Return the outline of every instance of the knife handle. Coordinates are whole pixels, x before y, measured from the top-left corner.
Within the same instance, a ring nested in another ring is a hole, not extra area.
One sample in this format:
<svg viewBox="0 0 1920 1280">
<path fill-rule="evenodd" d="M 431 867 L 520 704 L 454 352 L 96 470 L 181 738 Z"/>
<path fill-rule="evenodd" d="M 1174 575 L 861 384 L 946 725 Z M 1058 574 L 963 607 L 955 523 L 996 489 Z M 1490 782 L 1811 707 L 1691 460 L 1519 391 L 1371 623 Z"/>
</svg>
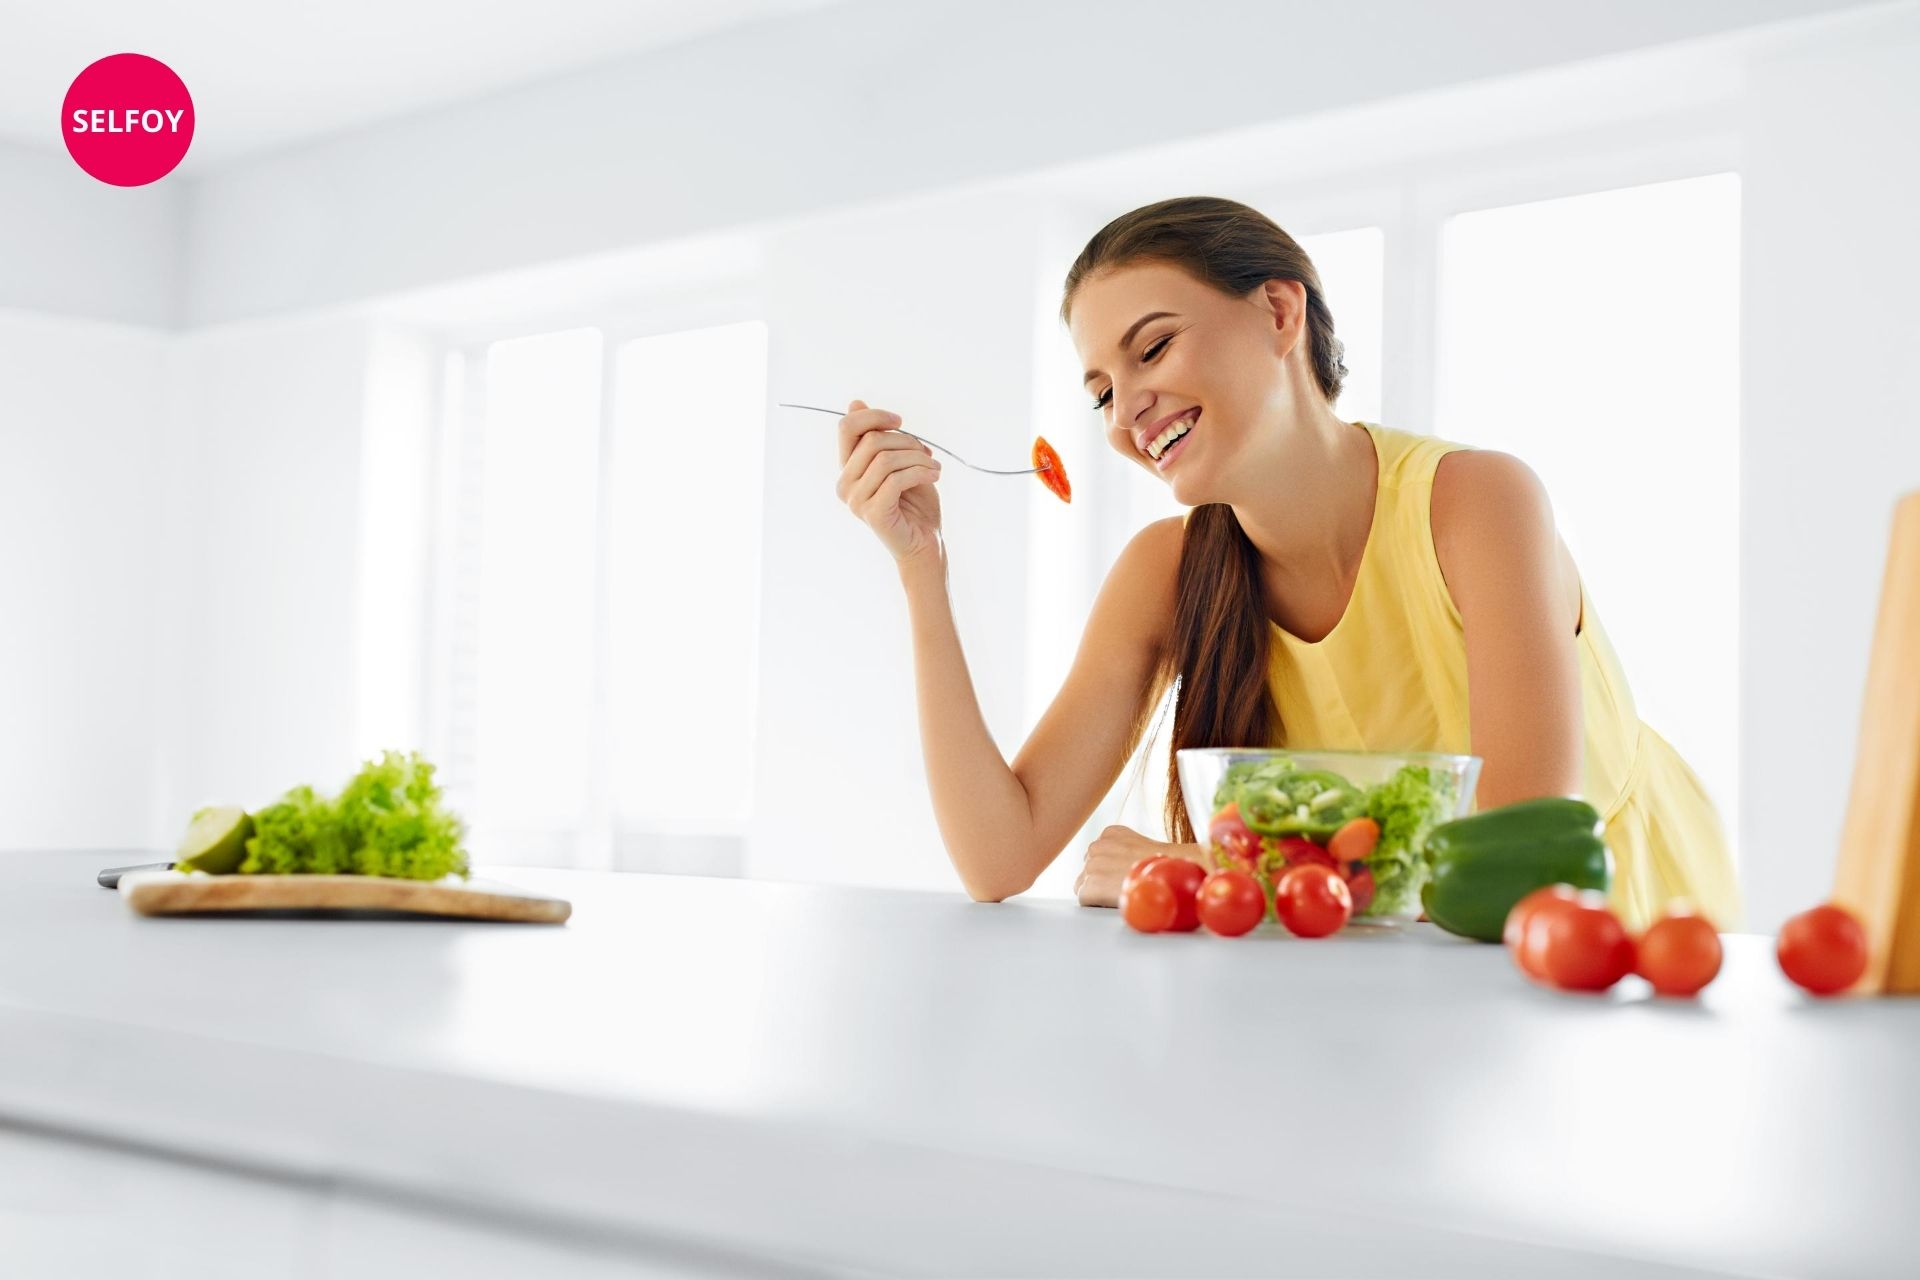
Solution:
<svg viewBox="0 0 1920 1280">
<path fill-rule="evenodd" d="M 116 888 L 120 877 L 123 873 L 152 870 L 171 870 L 175 864 L 170 861 L 160 862 L 105 869 L 98 873 L 97 882 L 102 887 L 111 889 Z"/>
</svg>

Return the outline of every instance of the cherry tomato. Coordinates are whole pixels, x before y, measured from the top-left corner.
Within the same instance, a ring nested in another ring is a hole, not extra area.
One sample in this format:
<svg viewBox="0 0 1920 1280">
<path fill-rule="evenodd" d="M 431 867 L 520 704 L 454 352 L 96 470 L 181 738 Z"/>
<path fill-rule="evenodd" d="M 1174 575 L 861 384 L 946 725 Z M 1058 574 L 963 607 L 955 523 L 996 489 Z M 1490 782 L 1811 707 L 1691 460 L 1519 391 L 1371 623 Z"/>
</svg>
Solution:
<svg viewBox="0 0 1920 1280">
<path fill-rule="evenodd" d="M 1208 873 L 1200 864 L 1180 856 L 1161 856 L 1148 861 L 1139 878 L 1163 881 L 1173 890 L 1177 915 L 1167 928 L 1171 931 L 1188 932 L 1198 929 L 1197 893 Z"/>
<path fill-rule="evenodd" d="M 1378 822 L 1369 817 L 1358 817 L 1348 822 L 1337 830 L 1328 843 L 1327 849 L 1340 864 L 1347 864 L 1364 859 L 1372 854 L 1379 841 L 1381 830 Z"/>
<path fill-rule="evenodd" d="M 1176 920 L 1177 906 L 1173 888 L 1161 879 L 1143 878 L 1123 887 L 1119 900 L 1121 913 L 1127 924 L 1140 932 L 1153 933 L 1168 930 Z"/>
<path fill-rule="evenodd" d="M 1532 921 L 1548 909 L 1557 910 L 1575 901 L 1575 890 L 1571 885 L 1557 884 L 1532 891 L 1521 899 L 1510 911 L 1503 928 L 1503 939 L 1517 967 L 1530 978 L 1545 982 L 1546 975 L 1538 960 L 1546 937 L 1543 929 L 1535 936 Z"/>
<path fill-rule="evenodd" d="M 1838 904 L 1826 903 L 1788 919 L 1778 935 L 1776 951 L 1780 967 L 1788 978 L 1814 995 L 1831 995 L 1853 986 L 1864 973 L 1870 956 L 1866 931 L 1856 916 Z"/>
<path fill-rule="evenodd" d="M 1239 936 L 1253 929 L 1265 917 L 1267 902 L 1258 881 L 1249 873 L 1234 869 L 1223 869 L 1210 873 L 1200 886 L 1197 897 L 1197 910 L 1200 922 L 1213 932 L 1222 936 Z"/>
<path fill-rule="evenodd" d="M 1357 916 L 1364 912 L 1370 904 L 1374 896 L 1376 888 L 1374 875 L 1360 863 L 1359 869 L 1355 870 L 1347 879 L 1347 885 L 1352 901 L 1352 914 Z"/>
<path fill-rule="evenodd" d="M 1242 821 L 1236 804 L 1230 804 L 1214 815 L 1209 825 L 1209 840 L 1212 845 L 1222 851 L 1232 864 L 1246 870 L 1252 870 L 1257 863 L 1260 852 L 1260 838 Z"/>
<path fill-rule="evenodd" d="M 1556 910 L 1550 910 L 1528 927 L 1532 932 L 1541 929 L 1540 918 L 1545 920 L 1545 946 L 1539 960 L 1549 982 L 1564 990 L 1598 992 L 1606 991 L 1635 968 L 1635 943 L 1616 916 L 1606 907 L 1604 896 L 1596 891 L 1582 891 L 1574 903 Z"/>
<path fill-rule="evenodd" d="M 1671 908 L 1641 935 L 1636 944 L 1636 973 L 1647 979 L 1659 995 L 1686 997 L 1693 996 L 1716 977 L 1722 965 L 1723 949 L 1719 937 L 1709 920 L 1689 910 Z"/>
<path fill-rule="evenodd" d="M 1156 862 L 1164 862 L 1166 854 L 1149 854 L 1127 869 L 1127 878 L 1119 883 L 1119 890 L 1125 892 L 1136 884 Z"/>
<path fill-rule="evenodd" d="M 1229 803 L 1216 812 L 1209 821 L 1209 835 L 1216 840 L 1218 831 L 1235 827 L 1245 829 L 1245 824 L 1239 813 L 1237 803 Z"/>
<path fill-rule="evenodd" d="M 1280 921 L 1297 936 L 1308 938 L 1322 937 L 1337 931 L 1347 923 L 1352 911 L 1352 898 L 1346 882 L 1334 870 L 1314 864 L 1295 866 L 1282 876 L 1277 886 L 1275 905 Z"/>
<path fill-rule="evenodd" d="M 1044 438 L 1036 438 L 1032 451 L 1032 464 L 1040 481 L 1064 502 L 1071 502 L 1070 483 L 1057 453 Z"/>
<path fill-rule="evenodd" d="M 1326 848 L 1308 839 L 1298 836 L 1289 836 L 1278 839 L 1278 848 L 1287 867 L 1303 865 L 1320 865 L 1335 871 L 1340 870 L 1340 865 L 1333 854 Z"/>
</svg>

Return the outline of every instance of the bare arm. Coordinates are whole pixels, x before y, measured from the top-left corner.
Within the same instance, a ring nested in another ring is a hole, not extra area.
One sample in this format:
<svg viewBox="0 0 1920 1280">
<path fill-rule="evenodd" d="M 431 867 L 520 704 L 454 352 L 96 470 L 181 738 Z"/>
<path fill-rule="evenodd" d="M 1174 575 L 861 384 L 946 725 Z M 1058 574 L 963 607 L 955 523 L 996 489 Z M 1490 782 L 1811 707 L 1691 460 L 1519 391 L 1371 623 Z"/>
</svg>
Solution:
<svg viewBox="0 0 1920 1280">
<path fill-rule="evenodd" d="M 1173 518 L 1156 522 L 1137 534 L 1122 552 L 1095 601 L 1079 650 L 1064 685 L 1009 767 L 986 727 L 959 642 L 947 589 L 945 556 L 903 560 L 899 567 L 911 614 L 919 721 L 933 804 L 946 848 L 971 897 L 999 902 L 1030 887 L 1109 791 L 1139 740 L 1144 719 L 1160 692 L 1152 684 L 1171 616 L 1182 524 Z"/>
<path fill-rule="evenodd" d="M 1443 576 L 1462 618 L 1467 652 L 1471 749 L 1485 761 L 1475 804 L 1483 810 L 1542 795 L 1580 796 L 1583 786 L 1584 725 L 1575 631 L 1579 587 L 1568 583 L 1548 496 L 1537 476 L 1520 460 L 1504 453 L 1474 450 L 1447 454 L 1434 474 L 1432 525 Z"/>
</svg>

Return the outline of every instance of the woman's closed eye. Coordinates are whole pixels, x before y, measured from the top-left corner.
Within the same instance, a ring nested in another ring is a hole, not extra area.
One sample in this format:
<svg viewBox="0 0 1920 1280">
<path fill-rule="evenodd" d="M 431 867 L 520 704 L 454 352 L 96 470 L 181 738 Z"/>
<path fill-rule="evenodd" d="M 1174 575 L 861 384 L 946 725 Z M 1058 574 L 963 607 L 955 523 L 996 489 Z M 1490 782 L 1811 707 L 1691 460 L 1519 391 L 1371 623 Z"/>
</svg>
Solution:
<svg viewBox="0 0 1920 1280">
<path fill-rule="evenodd" d="M 1143 363 L 1156 359 L 1158 354 L 1171 342 L 1172 334 L 1160 340 L 1147 349 L 1142 358 Z M 1109 387 L 1093 404 L 1093 409 L 1097 412 L 1104 409 L 1112 394 Z"/>
</svg>

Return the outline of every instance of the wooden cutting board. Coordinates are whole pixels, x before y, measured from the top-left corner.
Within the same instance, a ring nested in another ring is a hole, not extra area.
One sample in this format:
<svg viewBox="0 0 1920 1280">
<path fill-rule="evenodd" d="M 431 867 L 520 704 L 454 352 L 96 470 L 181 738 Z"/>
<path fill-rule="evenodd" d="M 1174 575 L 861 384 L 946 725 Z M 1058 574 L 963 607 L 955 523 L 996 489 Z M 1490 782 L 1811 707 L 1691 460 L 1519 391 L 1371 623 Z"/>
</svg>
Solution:
<svg viewBox="0 0 1920 1280">
<path fill-rule="evenodd" d="M 211 912 L 290 911 L 350 912 L 354 911 L 401 912 L 423 916 L 542 923 L 564 923 L 572 913 L 568 900 L 532 893 L 480 878 L 425 881 L 354 875 L 212 875 L 168 870 L 131 872 L 121 875 L 117 889 L 137 913 L 150 916 Z"/>
<path fill-rule="evenodd" d="M 1907 493 L 1896 506 L 1868 670 L 1865 701 L 1832 899 L 1857 914 L 1867 929 L 1870 947 L 1868 970 L 1854 989 L 1862 993 L 1920 995 L 1920 659 L 1920 494 Z"/>
</svg>

